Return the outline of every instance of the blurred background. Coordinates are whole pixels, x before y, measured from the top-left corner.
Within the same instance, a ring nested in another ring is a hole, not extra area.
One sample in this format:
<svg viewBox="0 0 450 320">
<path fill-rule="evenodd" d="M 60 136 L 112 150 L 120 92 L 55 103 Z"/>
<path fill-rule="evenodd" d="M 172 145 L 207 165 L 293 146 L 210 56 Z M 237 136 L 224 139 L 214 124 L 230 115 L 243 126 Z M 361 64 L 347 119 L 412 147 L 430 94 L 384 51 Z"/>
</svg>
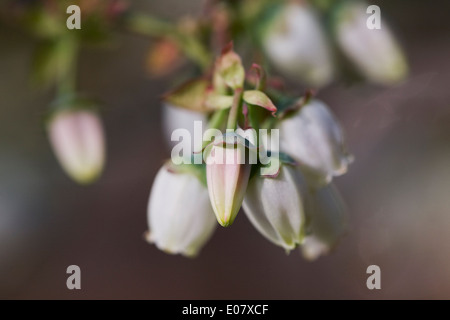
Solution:
<svg viewBox="0 0 450 320">
<path fill-rule="evenodd" d="M 260 236 L 242 213 L 230 229 L 219 228 L 197 258 L 191 259 L 165 254 L 143 240 L 143 233 L 147 230 L 146 209 L 149 193 L 155 174 L 170 152 L 162 133 L 160 96 L 172 86 L 177 75 L 156 78 L 148 75 L 143 66 L 150 43 L 148 39 L 128 33 L 121 33 L 111 47 L 98 50 L 83 49 L 79 63 L 78 85 L 80 90 L 92 93 L 102 101 L 102 111 L 107 137 L 107 164 L 101 180 L 88 187 L 76 185 L 64 174 L 51 151 L 43 124 L 47 106 L 52 99 L 52 92 L 37 90 L 30 85 L 29 76 L 34 42 L 25 34 L 0 23 L 0 298 L 7 299 L 422 299 L 450 299 L 450 293 L 450 37 L 449 1 L 387 1 L 373 1 L 381 7 L 382 17 L 387 19 L 403 47 L 410 65 L 410 76 L 402 83 L 387 87 L 362 82 L 351 84 L 333 83 L 318 91 L 318 98 L 326 102 L 336 114 L 346 132 L 349 149 L 356 157 L 347 174 L 334 179 L 349 207 L 350 231 L 333 253 L 314 262 L 307 262 L 295 251 L 289 255 Z M 199 15 L 202 1 L 166 0 L 162 1 L 133 1 L 132 8 L 170 19 L 188 14 Z M 368 290 L 366 268 L 373 263 L 381 267 L 381 290 Z M 81 267 L 81 290 L 68 290 L 66 268 L 73 264 Z"/>
</svg>

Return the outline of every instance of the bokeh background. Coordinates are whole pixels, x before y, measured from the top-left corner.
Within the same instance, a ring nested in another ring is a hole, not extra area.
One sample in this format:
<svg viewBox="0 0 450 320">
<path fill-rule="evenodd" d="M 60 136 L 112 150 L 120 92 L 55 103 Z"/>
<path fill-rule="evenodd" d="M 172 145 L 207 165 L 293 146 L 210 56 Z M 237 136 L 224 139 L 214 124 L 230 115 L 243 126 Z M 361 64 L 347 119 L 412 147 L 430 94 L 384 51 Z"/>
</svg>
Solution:
<svg viewBox="0 0 450 320">
<path fill-rule="evenodd" d="M 288 255 L 261 237 L 242 213 L 230 229 L 219 228 L 196 260 L 168 255 L 143 241 L 143 234 L 146 229 L 146 206 L 153 179 L 162 162 L 171 154 L 162 136 L 160 95 L 173 85 L 173 77 L 151 78 L 142 66 L 150 43 L 142 37 L 122 33 L 112 49 L 83 50 L 79 67 L 79 88 L 99 97 L 103 102 L 103 113 L 108 141 L 108 161 L 103 177 L 94 185 L 86 187 L 77 186 L 62 172 L 51 151 L 43 125 L 45 110 L 52 97 L 50 92 L 36 90 L 28 83 L 33 43 L 26 35 L 0 25 L 0 298 L 7 299 L 420 299 L 450 299 L 450 5 L 449 1 L 376 1 L 404 47 L 412 70 L 409 78 L 401 84 L 387 88 L 364 83 L 350 85 L 334 84 L 320 91 L 318 96 L 333 109 L 346 131 L 349 147 L 356 159 L 347 174 L 335 180 L 349 208 L 350 231 L 333 253 L 312 263 L 306 261 L 295 251 Z M 132 6 L 170 19 L 189 13 L 197 15 L 202 1 L 165 0 L 161 1 L 133 1 Z M 366 268 L 372 264 L 381 266 L 381 290 L 366 289 Z M 66 267 L 73 264 L 81 267 L 81 290 L 66 289 Z"/>
</svg>

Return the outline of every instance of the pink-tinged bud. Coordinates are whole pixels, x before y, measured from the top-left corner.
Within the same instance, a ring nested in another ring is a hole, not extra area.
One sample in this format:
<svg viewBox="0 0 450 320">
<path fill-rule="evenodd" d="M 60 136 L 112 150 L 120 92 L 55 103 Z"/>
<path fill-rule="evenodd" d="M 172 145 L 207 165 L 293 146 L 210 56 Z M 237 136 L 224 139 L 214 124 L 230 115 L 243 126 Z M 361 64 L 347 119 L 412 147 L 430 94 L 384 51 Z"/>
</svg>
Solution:
<svg viewBox="0 0 450 320">
<path fill-rule="evenodd" d="M 206 170 L 208 190 L 211 204 L 217 219 L 220 224 L 225 227 L 232 224 L 240 208 L 246 191 L 251 169 L 251 165 L 245 155 L 246 148 L 239 144 L 235 145 L 226 144 L 228 145 L 212 145 L 210 152 L 206 160 Z"/>
<path fill-rule="evenodd" d="M 159 249 L 171 254 L 181 254 L 185 256 L 192 257 L 196 255 L 209 239 L 212 235 L 217 225 L 217 223 L 209 201 L 208 193 L 206 189 L 195 176 L 188 173 L 176 173 L 170 172 L 165 165 L 159 171 L 154 181 L 149 200 L 147 216 L 149 227 L 149 231 L 146 235 L 147 241 L 156 245 Z"/>
<path fill-rule="evenodd" d="M 340 239 L 345 233 L 347 229 L 347 218 L 346 207 L 333 183 L 311 192 L 309 205 L 307 209 L 307 213 L 309 218 L 309 225 L 307 228 L 307 233 L 301 247 L 301 251 L 304 257 L 309 260 L 315 260 L 320 256 L 328 253 L 333 249 Z"/>
<path fill-rule="evenodd" d="M 270 241 L 288 251 L 292 250 L 303 241 L 305 221 L 305 215 L 304 204 L 307 193 L 307 186 L 305 180 L 301 174 L 296 168 L 288 166 L 281 166 L 279 174 L 276 178 L 264 178 L 260 176 L 256 176 L 250 181 L 243 204 L 244 211 L 255 228 Z"/>
<path fill-rule="evenodd" d="M 67 174 L 75 181 L 82 184 L 87 184 L 96 180 L 100 175 L 103 169 L 105 160 L 105 141 L 102 123 L 97 113 L 90 110 L 76 109 L 74 110 L 68 110 L 56 111 L 52 116 L 48 124 L 48 128 L 49 139 L 54 152 L 59 162 Z"/>
</svg>

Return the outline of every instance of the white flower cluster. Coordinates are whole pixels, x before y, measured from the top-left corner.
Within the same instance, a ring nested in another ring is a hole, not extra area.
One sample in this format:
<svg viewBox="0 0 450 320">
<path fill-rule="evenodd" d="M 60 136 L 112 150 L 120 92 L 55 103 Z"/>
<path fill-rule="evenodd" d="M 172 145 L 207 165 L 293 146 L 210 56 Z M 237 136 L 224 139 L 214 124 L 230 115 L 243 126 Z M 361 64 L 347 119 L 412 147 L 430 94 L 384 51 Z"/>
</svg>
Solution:
<svg viewBox="0 0 450 320">
<path fill-rule="evenodd" d="M 276 176 L 267 177 L 256 174 L 251 176 L 252 165 L 238 163 L 235 159 L 240 156 L 241 148 L 229 148 L 223 147 L 225 152 L 220 154 L 230 160 L 223 163 L 210 161 L 206 165 L 206 188 L 194 173 L 182 171 L 177 172 L 169 165 L 163 166 L 156 176 L 149 199 L 148 212 L 149 231 L 146 239 L 165 252 L 182 254 L 186 256 L 195 256 L 211 236 L 217 224 L 216 219 L 222 227 L 231 225 L 242 206 L 246 215 L 257 230 L 270 241 L 288 251 L 298 247 L 307 259 L 312 260 L 329 252 L 345 232 L 347 223 L 345 206 L 336 188 L 332 183 L 332 177 L 345 173 L 351 158 L 346 149 L 343 132 L 335 117 L 324 103 L 312 98 L 298 110 L 278 122 L 277 127 L 280 131 L 280 150 L 269 150 L 273 152 L 282 152 L 288 154 L 296 163 L 282 163 Z M 172 112 L 172 117 L 177 124 L 189 127 L 193 117 L 186 117 L 184 111 L 177 116 Z M 219 146 L 213 146 L 208 157 L 215 157 Z M 188 122 L 183 125 L 183 117 Z"/>
</svg>

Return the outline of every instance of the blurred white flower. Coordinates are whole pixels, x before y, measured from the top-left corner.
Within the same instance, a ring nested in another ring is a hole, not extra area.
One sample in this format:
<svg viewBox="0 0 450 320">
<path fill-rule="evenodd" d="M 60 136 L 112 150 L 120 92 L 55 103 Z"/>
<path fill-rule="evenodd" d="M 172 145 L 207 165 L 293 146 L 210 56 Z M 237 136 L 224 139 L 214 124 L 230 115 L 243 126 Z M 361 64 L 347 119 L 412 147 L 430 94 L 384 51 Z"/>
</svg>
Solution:
<svg viewBox="0 0 450 320">
<path fill-rule="evenodd" d="M 324 176 L 327 182 L 331 181 L 332 177 L 346 173 L 348 164 L 353 160 L 346 150 L 343 131 L 338 122 L 327 106 L 322 102 L 318 100 L 312 99 L 295 114 L 281 121 L 279 125 L 280 133 L 280 144 L 281 150 L 286 152 L 296 160 L 302 164 L 317 171 Z"/>
<path fill-rule="evenodd" d="M 269 23 L 265 32 L 263 42 L 264 49 L 268 57 L 271 61 L 281 72 L 294 79 L 299 79 L 307 85 L 317 87 L 324 86 L 332 80 L 334 72 L 334 67 L 331 52 L 326 37 L 319 20 L 314 10 L 305 3 L 290 3 L 282 7 Z"/>
<path fill-rule="evenodd" d="M 202 112 L 198 112 L 174 106 L 168 103 L 164 103 L 162 112 L 163 118 L 163 125 L 165 140 L 168 141 L 171 147 L 175 146 L 179 141 L 172 141 L 171 138 L 173 132 L 177 129 L 185 129 L 189 131 L 191 135 L 191 151 L 201 151 L 195 149 L 194 140 L 194 121 L 202 121 L 202 131 L 198 133 L 202 136 L 204 131 L 207 127 L 207 114 Z M 200 149 L 201 145 L 202 141 L 200 141 Z"/>
<path fill-rule="evenodd" d="M 53 114 L 48 124 L 48 128 L 49 139 L 54 152 L 59 162 L 69 176 L 76 181 L 80 183 L 90 183 L 97 179 L 103 170 L 105 159 L 105 141 L 102 124 L 100 118 L 94 111 L 86 110 L 79 110 L 75 109 L 58 111 Z"/>
<path fill-rule="evenodd" d="M 220 224 L 225 227 L 232 224 L 241 206 L 246 191 L 251 169 L 251 165 L 245 159 L 245 148 L 239 145 L 235 146 L 217 146 L 213 145 L 206 159 L 206 172 L 209 195 L 213 209 Z"/>
<path fill-rule="evenodd" d="M 304 234 L 305 217 L 304 206 L 305 196 L 307 193 L 305 181 L 301 174 L 296 168 L 288 166 L 281 166 L 279 174 L 276 178 L 264 178 L 260 176 L 255 176 L 249 183 L 243 204 L 244 211 L 255 228 L 270 241 L 288 251 L 293 249 L 302 242 Z"/>
<path fill-rule="evenodd" d="M 344 203 L 333 183 L 322 188 L 310 192 L 308 207 L 306 211 L 308 219 L 307 235 L 305 237 L 301 247 L 301 251 L 304 257 L 309 260 L 315 260 L 321 255 L 328 254 L 332 248 L 336 245 L 339 240 L 345 233 L 347 229 L 347 222 L 346 209 Z"/>
<path fill-rule="evenodd" d="M 336 39 L 341 49 L 344 53 L 356 66 L 363 75 L 368 79 L 376 83 L 386 84 L 390 84 L 398 82 L 404 79 L 408 72 L 408 66 L 404 55 L 401 48 L 387 26 L 385 21 L 381 21 L 381 29 L 369 29 L 366 24 L 368 17 L 366 10 L 369 5 L 359 2 L 349 2 L 342 3 L 342 5 L 338 10 L 335 22 Z"/>
<path fill-rule="evenodd" d="M 146 237 L 148 242 L 153 243 L 161 250 L 173 254 L 180 254 L 191 257 L 196 255 L 209 239 L 212 235 L 217 223 L 209 201 L 208 193 L 206 189 L 195 176 L 187 173 L 171 173 L 164 165 L 159 171 L 154 181 L 149 200 L 147 216 L 149 227 L 149 231 Z"/>
</svg>

